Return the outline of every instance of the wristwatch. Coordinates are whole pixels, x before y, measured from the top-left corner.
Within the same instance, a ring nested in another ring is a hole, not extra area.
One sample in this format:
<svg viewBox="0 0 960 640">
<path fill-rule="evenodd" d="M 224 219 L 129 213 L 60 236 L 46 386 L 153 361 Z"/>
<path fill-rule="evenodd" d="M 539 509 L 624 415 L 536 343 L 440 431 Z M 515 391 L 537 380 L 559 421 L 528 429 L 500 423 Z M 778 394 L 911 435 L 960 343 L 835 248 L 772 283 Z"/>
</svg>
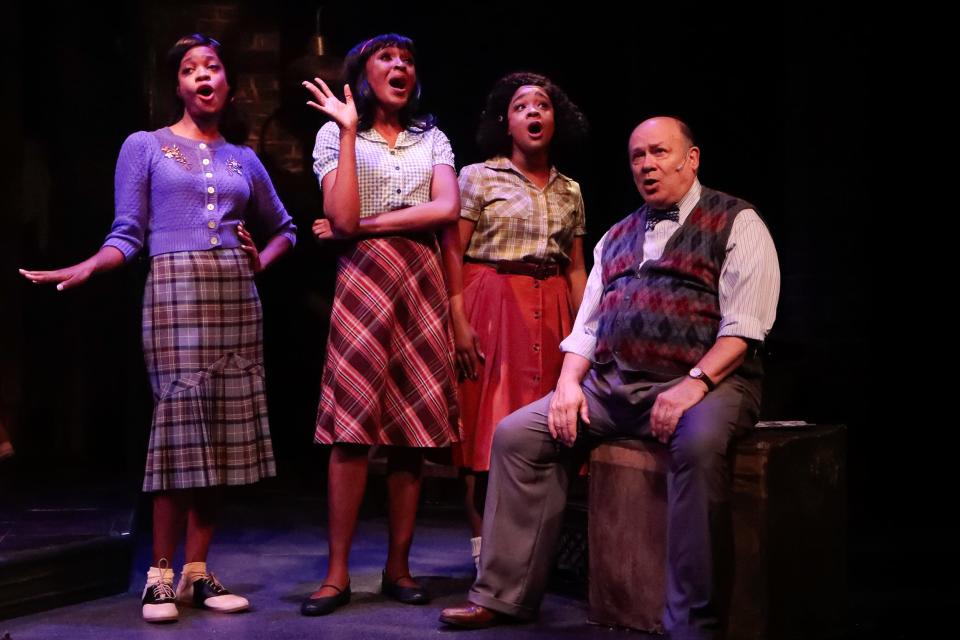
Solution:
<svg viewBox="0 0 960 640">
<path fill-rule="evenodd" d="M 694 367 L 689 371 L 688 376 L 695 379 L 702 381 L 707 387 L 708 392 L 715 389 L 716 385 L 704 371 L 699 367 Z"/>
</svg>

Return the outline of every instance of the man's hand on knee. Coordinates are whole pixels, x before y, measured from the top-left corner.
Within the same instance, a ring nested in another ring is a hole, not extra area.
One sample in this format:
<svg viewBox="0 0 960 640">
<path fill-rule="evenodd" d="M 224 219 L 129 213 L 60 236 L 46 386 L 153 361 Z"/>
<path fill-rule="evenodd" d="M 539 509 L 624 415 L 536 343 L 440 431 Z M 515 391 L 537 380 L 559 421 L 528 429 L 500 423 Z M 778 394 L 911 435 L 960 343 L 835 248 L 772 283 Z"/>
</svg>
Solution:
<svg viewBox="0 0 960 640">
<path fill-rule="evenodd" d="M 585 423 L 590 424 L 586 399 L 579 383 L 561 378 L 551 399 L 547 417 L 548 428 L 551 436 L 571 448 L 574 444 L 577 436 L 577 421 L 579 416 Z"/>
<path fill-rule="evenodd" d="M 707 386 L 702 382 L 692 378 L 687 378 L 657 396 L 652 409 L 650 422 L 652 435 L 662 443 L 667 443 L 673 434 L 680 419 L 684 413 L 703 399 L 707 392 Z"/>
</svg>

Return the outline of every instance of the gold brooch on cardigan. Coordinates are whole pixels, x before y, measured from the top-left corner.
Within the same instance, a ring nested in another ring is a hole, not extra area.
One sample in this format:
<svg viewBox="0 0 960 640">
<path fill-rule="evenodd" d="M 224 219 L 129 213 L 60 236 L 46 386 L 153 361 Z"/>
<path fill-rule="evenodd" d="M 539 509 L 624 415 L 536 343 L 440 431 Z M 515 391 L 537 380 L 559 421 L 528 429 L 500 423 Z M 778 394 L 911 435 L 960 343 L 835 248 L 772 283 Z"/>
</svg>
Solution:
<svg viewBox="0 0 960 640">
<path fill-rule="evenodd" d="M 172 159 L 183 166 L 187 169 L 190 169 L 191 167 L 187 159 L 176 144 L 168 146 L 164 145 L 160 148 L 166 158 Z"/>
</svg>

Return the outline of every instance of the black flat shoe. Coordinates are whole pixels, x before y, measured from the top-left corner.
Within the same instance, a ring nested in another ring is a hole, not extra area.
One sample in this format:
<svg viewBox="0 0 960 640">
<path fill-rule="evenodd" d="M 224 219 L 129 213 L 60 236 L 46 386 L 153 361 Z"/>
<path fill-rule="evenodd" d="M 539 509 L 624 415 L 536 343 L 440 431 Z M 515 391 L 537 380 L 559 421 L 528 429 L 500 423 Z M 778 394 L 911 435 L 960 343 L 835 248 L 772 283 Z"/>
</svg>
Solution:
<svg viewBox="0 0 960 640">
<path fill-rule="evenodd" d="M 328 587 L 332 588 L 338 591 L 337 595 L 315 598 L 309 597 L 302 602 L 300 611 L 303 616 L 319 616 L 326 615 L 349 602 L 351 598 L 351 591 L 349 582 L 346 587 L 342 589 L 332 584 L 324 584 L 319 588 Z"/>
<path fill-rule="evenodd" d="M 386 595 L 404 604 L 419 605 L 423 605 L 430 602 L 430 598 L 425 589 L 419 586 L 413 587 L 405 587 L 398 584 L 399 580 L 406 578 L 413 579 L 409 576 L 402 576 L 395 581 L 389 581 L 384 570 L 382 577 L 382 581 L 381 592 Z"/>
</svg>

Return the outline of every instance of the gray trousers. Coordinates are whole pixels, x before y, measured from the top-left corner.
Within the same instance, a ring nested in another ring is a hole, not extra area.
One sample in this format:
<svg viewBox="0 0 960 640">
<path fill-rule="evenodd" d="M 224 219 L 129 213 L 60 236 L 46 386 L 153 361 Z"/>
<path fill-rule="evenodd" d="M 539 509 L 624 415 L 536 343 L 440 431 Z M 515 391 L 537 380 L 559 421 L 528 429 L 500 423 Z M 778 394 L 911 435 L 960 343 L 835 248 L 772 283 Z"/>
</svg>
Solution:
<svg viewBox="0 0 960 640">
<path fill-rule="evenodd" d="M 593 367 L 583 382 L 591 424 L 580 424 L 577 446 L 570 450 L 553 439 L 547 429 L 547 412 L 552 393 L 506 417 L 497 427 L 494 437 L 483 525 L 483 542 L 478 576 L 469 594 L 470 602 L 522 619 L 533 619 L 538 613 L 563 519 L 569 477 L 583 458 L 583 450 L 604 440 L 650 437 L 649 415 L 656 396 L 684 378 L 652 383 L 635 373 L 619 371 L 614 364 Z M 668 492 L 667 599 L 664 623 L 672 638 L 714 638 L 719 636 L 725 607 L 717 584 L 728 554 L 724 544 L 729 498 L 728 448 L 732 439 L 750 429 L 758 417 L 760 392 L 759 381 L 731 375 L 683 415 L 669 444 Z"/>
</svg>

